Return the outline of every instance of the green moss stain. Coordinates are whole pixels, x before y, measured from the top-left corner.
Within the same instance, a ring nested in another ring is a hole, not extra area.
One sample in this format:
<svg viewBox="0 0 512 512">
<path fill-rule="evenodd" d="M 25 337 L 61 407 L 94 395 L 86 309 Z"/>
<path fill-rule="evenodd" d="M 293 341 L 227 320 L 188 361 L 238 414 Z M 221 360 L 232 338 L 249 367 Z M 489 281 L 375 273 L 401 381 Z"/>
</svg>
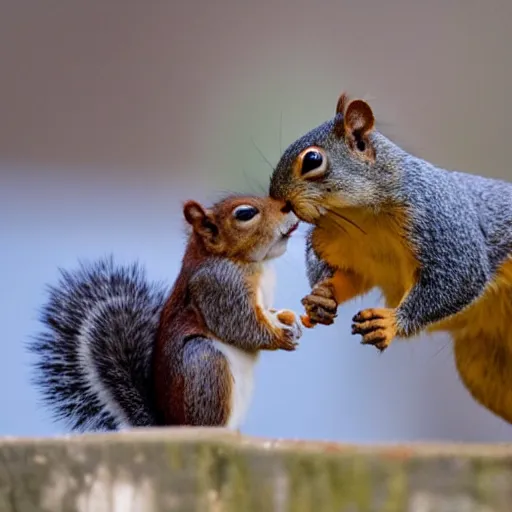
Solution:
<svg viewBox="0 0 512 512">
<path fill-rule="evenodd" d="M 388 463 L 387 470 L 388 470 L 385 487 L 386 487 L 386 497 L 380 510 L 383 512 L 395 512 L 407 509 L 407 463 L 394 463 Z"/>
<path fill-rule="evenodd" d="M 235 512 L 252 509 L 251 498 L 251 486 L 255 484 L 255 480 L 250 478 L 247 459 L 238 453 L 231 453 L 228 465 L 224 460 L 225 466 L 224 465 L 225 479 L 222 488 L 222 496 L 225 500 L 227 505 L 226 512 Z"/>
<path fill-rule="evenodd" d="M 178 471 L 182 469 L 184 465 L 183 452 L 181 448 L 177 445 L 169 443 L 165 445 L 165 450 L 164 450 L 170 470 L 174 471 Z"/>
<path fill-rule="evenodd" d="M 366 460 L 348 456 L 337 457 L 323 454 L 319 455 L 309 454 L 307 455 L 290 456 L 287 467 L 290 483 L 289 512 L 304 512 L 312 510 L 319 512 L 335 510 L 340 511 L 349 510 L 365 512 L 373 510 L 372 505 L 372 490 L 370 474 Z"/>
<path fill-rule="evenodd" d="M 408 458 L 391 457 L 378 453 L 356 453 L 348 451 L 321 451 L 304 450 L 300 447 L 287 449 L 268 449 L 258 445 L 239 444 L 237 440 L 222 441 L 203 439 L 179 441 L 179 434 L 166 440 L 148 438 L 139 443 L 117 442 L 115 436 L 106 441 L 82 443 L 78 440 L 39 445 L 35 442 L 8 444 L 0 451 L 0 510 L 7 512 L 41 510 L 40 497 L 54 485 L 55 473 L 59 478 L 58 500 L 62 510 L 73 510 L 78 495 L 87 492 L 91 484 L 86 475 L 98 478 L 98 468 L 105 468 L 113 483 L 119 476 L 136 485 L 149 479 L 161 510 L 197 510 L 203 512 L 391 512 L 407 510 L 411 494 L 419 491 L 428 493 L 441 506 L 449 507 L 466 500 L 477 510 L 509 510 L 512 499 L 512 455 L 508 458 L 465 456 L 415 456 L 413 451 Z"/>
</svg>

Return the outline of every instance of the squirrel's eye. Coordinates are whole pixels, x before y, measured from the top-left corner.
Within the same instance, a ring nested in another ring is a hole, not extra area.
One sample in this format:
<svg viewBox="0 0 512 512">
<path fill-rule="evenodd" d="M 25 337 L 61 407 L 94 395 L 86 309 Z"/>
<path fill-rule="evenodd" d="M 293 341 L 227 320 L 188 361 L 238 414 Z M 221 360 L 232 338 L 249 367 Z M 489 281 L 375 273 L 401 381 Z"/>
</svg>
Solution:
<svg viewBox="0 0 512 512">
<path fill-rule="evenodd" d="M 323 156 L 319 152 L 315 151 L 309 151 L 303 156 L 302 167 L 302 174 L 305 174 L 321 166 L 323 160 Z"/>
<path fill-rule="evenodd" d="M 234 211 L 233 215 L 235 219 L 242 222 L 246 222 L 252 219 L 259 213 L 258 209 L 252 206 L 244 206 L 246 205 L 237 207 Z"/>
<path fill-rule="evenodd" d="M 321 150 L 314 148 L 310 148 L 304 152 L 301 161 L 300 173 L 307 178 L 319 177 L 325 172 L 327 165 L 327 160 L 324 154 Z"/>
</svg>

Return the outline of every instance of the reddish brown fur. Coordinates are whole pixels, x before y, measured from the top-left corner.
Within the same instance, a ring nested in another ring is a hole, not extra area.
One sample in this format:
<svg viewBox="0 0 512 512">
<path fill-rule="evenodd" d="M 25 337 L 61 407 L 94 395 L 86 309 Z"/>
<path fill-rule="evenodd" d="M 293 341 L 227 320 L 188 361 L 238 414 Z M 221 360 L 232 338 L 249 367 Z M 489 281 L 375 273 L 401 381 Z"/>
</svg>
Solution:
<svg viewBox="0 0 512 512">
<path fill-rule="evenodd" d="M 182 375 L 176 371 L 175 361 L 178 355 L 183 349 L 187 338 L 193 336 L 208 336 L 208 331 L 200 314 L 189 302 L 187 291 L 188 282 L 194 271 L 209 255 L 202 245 L 197 234 L 193 233 L 190 237 L 182 263 L 182 268 L 169 297 L 162 312 L 154 356 L 155 394 L 157 398 L 157 407 L 161 415 L 160 422 L 167 425 L 185 425 L 184 395 L 185 391 Z M 227 404 L 229 398 L 225 397 Z"/>
<path fill-rule="evenodd" d="M 373 130 L 375 123 L 375 119 L 371 107 L 363 100 L 358 99 L 350 101 L 347 94 L 344 91 L 339 98 L 336 107 L 336 114 L 344 116 L 335 122 L 334 131 L 335 136 L 339 138 L 344 138 L 350 149 L 355 150 L 356 143 L 360 140 L 365 143 L 366 149 L 364 152 L 358 151 L 357 155 L 370 161 L 375 161 L 375 152 L 369 141 L 368 134 Z"/>
<path fill-rule="evenodd" d="M 205 209 L 193 200 L 184 204 L 184 216 L 192 228 L 182 262 L 182 267 L 169 297 L 163 309 L 155 347 L 153 364 L 156 405 L 159 415 L 158 422 L 162 425 L 187 425 L 186 400 L 187 391 L 180 365 L 182 360 L 181 355 L 189 337 L 211 338 L 211 334 L 207 329 L 201 313 L 192 304 L 188 295 L 188 283 L 200 265 L 213 256 L 227 258 L 233 261 L 247 262 L 248 255 L 255 245 L 268 238 L 271 230 L 268 222 L 259 223 L 249 229 L 239 229 L 233 221 L 232 212 L 237 206 L 248 204 L 257 206 L 260 211 L 269 218 L 279 218 L 285 203 L 266 198 L 246 197 L 237 196 L 228 198 L 217 204 L 211 209 Z M 222 416 L 226 422 L 230 412 L 229 407 L 232 384 L 231 375 L 224 359 L 220 359 L 214 363 L 223 365 L 218 371 L 219 378 L 224 379 L 218 387 L 219 402 L 225 404 Z M 268 324 L 269 328 L 276 331 L 276 350 L 290 344 L 289 340 L 279 340 L 279 334 L 274 326 L 270 325 L 261 308 L 256 305 L 255 310 L 262 323 Z M 255 272 L 247 277 L 247 287 L 254 292 L 260 276 Z M 205 220 L 219 228 L 212 232 L 205 228 Z"/>
<path fill-rule="evenodd" d="M 199 224 L 190 216 L 193 229 L 202 235 L 200 239 L 209 254 L 245 262 L 253 247 L 269 237 L 270 231 L 265 223 L 258 223 L 253 230 L 238 229 L 231 214 L 234 208 L 246 204 L 257 206 L 264 216 L 270 219 L 280 217 L 284 202 L 251 196 L 232 196 L 218 203 L 211 209 L 205 209 L 193 201 L 188 201 L 184 207 L 185 213 L 190 210 L 200 208 L 210 222 L 219 227 L 218 237 L 214 240 L 207 234 L 203 233 Z"/>
<path fill-rule="evenodd" d="M 345 115 L 345 110 L 349 100 L 347 93 L 343 92 L 340 96 L 337 103 L 336 108 L 336 115 Z M 339 138 L 343 137 L 345 133 L 345 125 L 343 121 L 335 123 L 334 131 L 335 135 Z"/>
<path fill-rule="evenodd" d="M 346 107 L 349 101 L 349 97 L 347 93 L 346 92 L 342 92 L 338 100 L 336 107 L 336 114 L 344 114 L 345 112 Z"/>
<path fill-rule="evenodd" d="M 344 134 L 345 140 L 349 148 L 355 150 L 357 142 L 363 142 L 365 145 L 365 151 L 357 151 L 358 156 L 362 157 L 369 161 L 375 161 L 375 152 L 373 147 L 370 142 L 368 135 L 373 130 L 375 123 L 375 119 L 371 108 L 364 100 L 353 100 L 347 106 L 343 121 L 344 123 Z"/>
<path fill-rule="evenodd" d="M 362 100 L 357 99 L 350 102 L 347 107 L 344 118 L 345 126 L 353 130 L 361 130 L 362 133 L 367 133 L 374 128 L 375 121 L 373 113 L 370 106 Z"/>
</svg>

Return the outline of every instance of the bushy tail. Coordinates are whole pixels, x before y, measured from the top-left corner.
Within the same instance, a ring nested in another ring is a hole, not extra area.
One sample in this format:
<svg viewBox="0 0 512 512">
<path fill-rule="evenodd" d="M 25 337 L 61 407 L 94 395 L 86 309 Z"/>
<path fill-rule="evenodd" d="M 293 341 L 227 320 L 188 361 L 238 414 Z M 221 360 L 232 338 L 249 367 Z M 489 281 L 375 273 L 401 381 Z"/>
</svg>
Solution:
<svg viewBox="0 0 512 512">
<path fill-rule="evenodd" d="M 163 285 L 147 283 L 144 269 L 137 264 L 129 266 L 116 266 L 112 258 L 104 258 L 93 264 L 81 264 L 77 270 L 70 272 L 61 270 L 60 283 L 49 288 L 49 300 L 43 308 L 41 319 L 45 329 L 30 343 L 30 350 L 35 355 L 36 385 L 41 389 L 45 403 L 52 409 L 56 419 L 64 420 L 72 430 L 115 430 L 124 426 L 149 426 L 155 424 L 151 395 L 151 358 L 160 315 L 167 294 Z"/>
</svg>

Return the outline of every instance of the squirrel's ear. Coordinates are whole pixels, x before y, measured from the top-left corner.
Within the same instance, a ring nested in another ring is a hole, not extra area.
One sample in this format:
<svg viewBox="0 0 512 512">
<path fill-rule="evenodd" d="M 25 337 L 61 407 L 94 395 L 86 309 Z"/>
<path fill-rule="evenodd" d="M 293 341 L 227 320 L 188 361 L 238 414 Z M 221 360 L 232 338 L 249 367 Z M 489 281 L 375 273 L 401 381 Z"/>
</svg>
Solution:
<svg viewBox="0 0 512 512">
<path fill-rule="evenodd" d="M 362 100 L 353 100 L 348 105 L 344 117 L 345 135 L 357 133 L 361 135 L 365 135 L 371 131 L 374 128 L 375 120 L 372 110 L 368 103 Z"/>
<path fill-rule="evenodd" d="M 185 203 L 183 209 L 183 213 L 186 220 L 190 225 L 194 226 L 198 221 L 200 222 L 206 215 L 204 208 L 200 204 L 195 201 L 190 200 Z"/>
<path fill-rule="evenodd" d="M 336 114 L 342 114 L 342 116 L 345 112 L 345 108 L 348 102 L 348 97 L 347 93 L 343 92 L 340 96 L 337 103 L 336 108 Z"/>
<path fill-rule="evenodd" d="M 371 107 L 364 100 L 353 100 L 347 105 L 343 120 L 344 125 L 343 132 L 344 139 L 348 147 L 360 157 L 367 161 L 371 162 L 375 161 L 375 149 L 372 145 L 369 135 L 374 128 L 375 120 Z"/>
<path fill-rule="evenodd" d="M 213 242 L 218 234 L 218 229 L 214 217 L 210 211 L 206 210 L 198 203 L 194 201 L 187 201 L 184 206 L 183 209 L 184 216 L 186 220 L 192 227 L 194 231 L 204 238 L 208 239 L 208 241 Z"/>
<path fill-rule="evenodd" d="M 339 138 L 343 137 L 345 129 L 344 120 L 343 116 L 345 112 L 345 110 L 348 100 L 348 96 L 344 91 L 340 96 L 337 102 L 335 115 L 336 114 L 334 129 L 335 136 Z"/>
</svg>

